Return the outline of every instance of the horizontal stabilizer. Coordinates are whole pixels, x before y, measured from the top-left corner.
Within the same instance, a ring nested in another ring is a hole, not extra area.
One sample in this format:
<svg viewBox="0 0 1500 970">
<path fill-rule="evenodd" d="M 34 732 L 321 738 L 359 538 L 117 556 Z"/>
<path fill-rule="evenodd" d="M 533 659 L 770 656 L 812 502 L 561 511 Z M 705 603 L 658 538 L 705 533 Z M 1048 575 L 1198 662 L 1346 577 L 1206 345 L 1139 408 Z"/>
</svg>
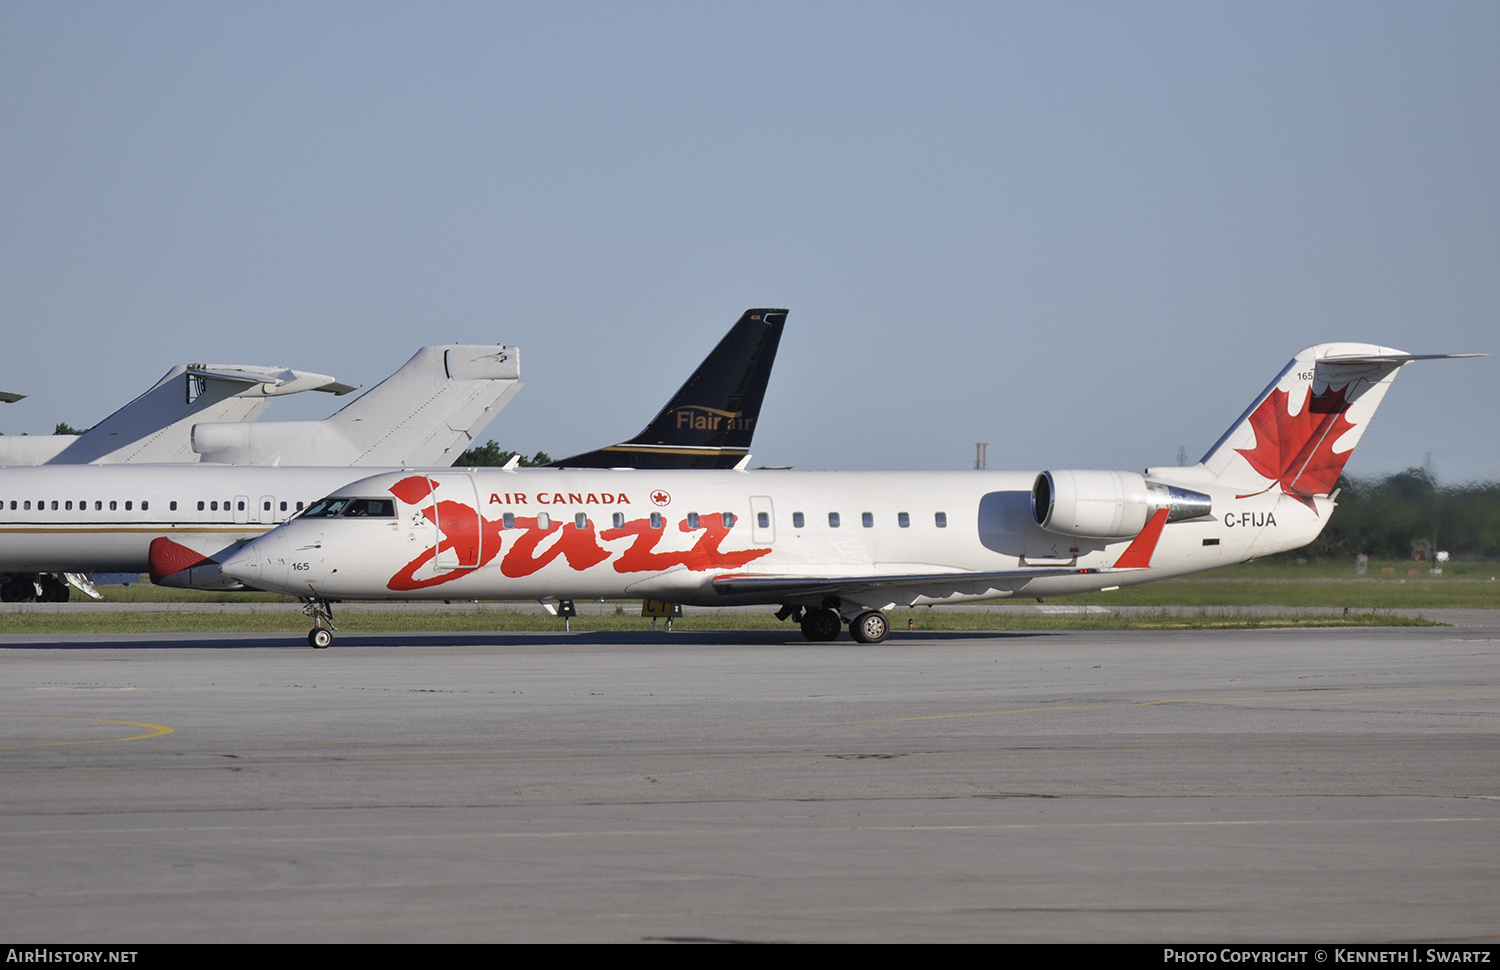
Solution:
<svg viewBox="0 0 1500 970">
<path fill-rule="evenodd" d="M 265 396 L 281 396 L 308 390 L 321 391 L 341 396 L 356 390 L 355 386 L 340 383 L 330 376 L 278 367 L 206 364 L 190 366 L 187 374 L 207 380 L 244 385 L 265 385 L 258 391 Z"/>
<path fill-rule="evenodd" d="M 26 395 L 9 392 L 0 391 L 0 402 L 9 403 L 14 403 L 26 397 Z"/>
<path fill-rule="evenodd" d="M 252 422 L 268 408 L 269 398 L 313 389 L 343 394 L 346 386 L 325 375 L 274 366 L 226 364 L 187 364 L 176 366 L 148 390 L 86 432 L 63 443 L 61 449 L 42 461 L 51 464 L 171 463 L 197 461 L 191 447 L 190 434 L 194 422 Z"/>
</svg>

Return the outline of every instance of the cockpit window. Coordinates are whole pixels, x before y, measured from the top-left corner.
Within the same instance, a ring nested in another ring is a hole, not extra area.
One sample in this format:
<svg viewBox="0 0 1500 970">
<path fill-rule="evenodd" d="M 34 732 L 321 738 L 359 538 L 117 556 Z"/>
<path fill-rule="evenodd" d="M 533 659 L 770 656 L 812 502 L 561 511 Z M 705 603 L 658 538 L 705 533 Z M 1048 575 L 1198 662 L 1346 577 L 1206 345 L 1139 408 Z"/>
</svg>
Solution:
<svg viewBox="0 0 1500 970">
<path fill-rule="evenodd" d="M 348 517 L 385 518 L 396 518 L 394 501 L 390 499 L 366 499 L 358 498 L 350 501 L 344 513 Z"/>
<path fill-rule="evenodd" d="M 306 518 L 327 518 L 340 517 L 363 518 L 396 518 L 396 513 L 394 499 L 329 497 L 315 503 L 302 514 Z"/>
<path fill-rule="evenodd" d="M 352 500 L 346 498 L 330 497 L 322 499 L 315 503 L 303 513 L 303 517 L 312 518 L 330 518 L 340 516 Z"/>
</svg>

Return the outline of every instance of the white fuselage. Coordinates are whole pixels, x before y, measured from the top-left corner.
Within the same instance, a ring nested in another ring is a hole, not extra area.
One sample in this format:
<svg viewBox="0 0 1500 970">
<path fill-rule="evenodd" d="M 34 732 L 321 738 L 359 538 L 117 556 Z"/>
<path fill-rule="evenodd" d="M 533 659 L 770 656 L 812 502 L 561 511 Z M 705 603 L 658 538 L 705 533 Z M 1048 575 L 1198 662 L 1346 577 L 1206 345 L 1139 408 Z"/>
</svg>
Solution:
<svg viewBox="0 0 1500 970">
<path fill-rule="evenodd" d="M 746 472 L 523 469 L 394 473 L 368 478 L 335 493 L 352 498 L 394 500 L 393 515 L 383 518 L 302 516 L 247 546 L 224 563 L 224 572 L 251 586 L 320 599 L 397 598 L 546 599 L 644 597 L 698 605 L 818 601 L 820 595 L 716 591 L 712 580 L 730 575 L 846 578 L 921 575 L 954 578 L 885 586 L 852 594 L 869 608 L 1026 595 L 1048 596 L 1110 588 L 1207 569 L 1304 545 L 1320 531 L 1333 505 L 1319 498 L 1316 508 L 1275 491 L 1239 498 L 1230 490 L 1196 485 L 1213 498 L 1212 514 L 1165 525 L 1147 568 L 1112 569 L 1134 538 L 1085 538 L 1046 532 L 1031 519 L 1031 489 L 1036 472 Z M 1059 575 L 1000 578 L 977 586 L 964 575 L 1057 566 Z"/>
</svg>

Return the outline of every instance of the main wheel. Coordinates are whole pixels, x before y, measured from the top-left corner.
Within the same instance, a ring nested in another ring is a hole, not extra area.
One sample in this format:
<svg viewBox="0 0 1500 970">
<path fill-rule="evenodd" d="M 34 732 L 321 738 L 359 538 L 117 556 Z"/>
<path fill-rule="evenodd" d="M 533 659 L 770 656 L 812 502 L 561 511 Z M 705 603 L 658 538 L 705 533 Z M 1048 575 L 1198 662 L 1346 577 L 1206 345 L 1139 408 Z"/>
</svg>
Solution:
<svg viewBox="0 0 1500 970">
<path fill-rule="evenodd" d="M 70 597 L 70 587 L 52 576 L 43 574 L 38 581 L 41 588 L 41 595 L 36 598 L 41 602 L 67 602 Z"/>
<path fill-rule="evenodd" d="M 26 602 L 34 598 L 35 592 L 32 583 L 18 579 L 10 578 L 0 583 L 0 601 L 9 603 L 14 602 Z"/>
<path fill-rule="evenodd" d="M 816 642 L 828 642 L 837 638 L 842 628 L 842 623 L 837 613 L 827 609 L 808 610 L 801 622 L 801 629 L 808 640 Z"/>
<path fill-rule="evenodd" d="M 868 611 L 855 618 L 850 624 L 850 631 L 853 638 L 858 642 L 864 644 L 874 644 L 879 643 L 886 639 L 889 631 L 888 620 L 881 611 Z"/>
<path fill-rule="evenodd" d="M 316 649 L 325 649 L 329 647 L 333 640 L 333 635 L 328 629 L 319 627 L 310 631 L 307 638 L 310 645 Z"/>
</svg>

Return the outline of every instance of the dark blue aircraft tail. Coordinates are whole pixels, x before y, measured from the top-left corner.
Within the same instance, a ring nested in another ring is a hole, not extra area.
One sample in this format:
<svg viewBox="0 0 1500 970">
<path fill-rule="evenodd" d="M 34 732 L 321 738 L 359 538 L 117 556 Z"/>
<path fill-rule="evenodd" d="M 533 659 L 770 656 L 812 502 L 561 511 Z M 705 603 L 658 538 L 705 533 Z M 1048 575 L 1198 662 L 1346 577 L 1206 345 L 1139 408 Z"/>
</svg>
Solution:
<svg viewBox="0 0 1500 970">
<path fill-rule="evenodd" d="M 632 439 L 602 449 L 554 461 L 551 467 L 596 468 L 623 467 L 658 469 L 731 469 L 747 456 L 788 311 L 784 309 L 748 309 L 645 430 Z"/>
</svg>

